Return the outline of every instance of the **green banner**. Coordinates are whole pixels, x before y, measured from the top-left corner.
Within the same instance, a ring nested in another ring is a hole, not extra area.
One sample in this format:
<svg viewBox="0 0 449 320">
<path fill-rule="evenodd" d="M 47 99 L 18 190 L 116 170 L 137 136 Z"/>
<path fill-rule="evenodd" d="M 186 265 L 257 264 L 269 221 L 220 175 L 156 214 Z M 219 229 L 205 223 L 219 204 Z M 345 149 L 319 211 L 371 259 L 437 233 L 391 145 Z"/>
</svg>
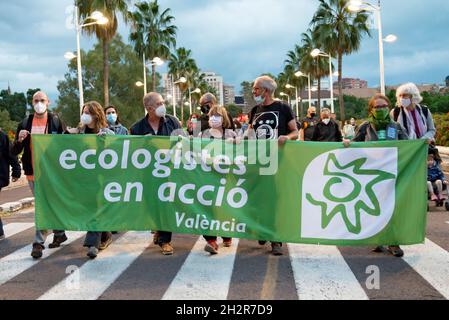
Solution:
<svg viewBox="0 0 449 320">
<path fill-rule="evenodd" d="M 99 137 L 92 135 L 33 135 L 36 207 L 36 226 L 40 229 L 58 229 L 84 231 L 129 231 L 160 230 L 199 235 L 216 235 L 257 240 L 267 240 L 294 243 L 345 245 L 386 245 L 423 243 L 425 236 L 427 203 L 426 168 L 427 145 L 422 141 L 408 141 L 353 143 L 349 149 L 339 143 L 288 142 L 285 146 L 279 148 L 276 141 L 244 141 L 237 144 L 226 141 L 160 137 L 113 136 Z"/>
</svg>

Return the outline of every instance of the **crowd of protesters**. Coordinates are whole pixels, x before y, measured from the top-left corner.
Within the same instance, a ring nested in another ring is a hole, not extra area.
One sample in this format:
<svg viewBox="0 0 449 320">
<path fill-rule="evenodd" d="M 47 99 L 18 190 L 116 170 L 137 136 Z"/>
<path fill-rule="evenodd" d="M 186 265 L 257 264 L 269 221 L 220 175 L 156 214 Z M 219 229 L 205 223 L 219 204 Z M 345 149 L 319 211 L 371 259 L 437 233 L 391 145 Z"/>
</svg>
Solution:
<svg viewBox="0 0 449 320">
<path fill-rule="evenodd" d="M 208 92 L 199 99 L 201 114 L 191 114 L 186 123 L 185 133 L 192 138 L 205 139 L 276 139 L 281 147 L 289 140 L 324 142 L 342 142 L 347 148 L 353 142 L 393 140 L 424 139 L 430 144 L 435 137 L 435 128 L 430 110 L 421 104 L 422 98 L 416 85 L 410 83 L 400 86 L 397 90 L 397 104 L 393 107 L 388 97 L 377 93 L 369 102 L 367 107 L 369 118 L 358 126 L 354 117 L 341 127 L 328 108 L 321 108 L 318 113 L 316 107 L 310 107 L 305 118 L 298 121 L 290 106 L 275 98 L 274 94 L 277 88 L 276 82 L 268 76 L 263 76 L 256 79 L 253 86 L 253 95 L 256 105 L 248 115 L 233 118 L 226 108 L 218 104 L 215 96 Z M 153 92 L 146 94 L 142 102 L 147 114 L 128 130 L 121 122 L 118 109 L 113 106 L 102 107 L 98 102 L 92 101 L 85 103 L 82 109 L 79 125 L 75 128 L 66 127 L 59 117 L 48 110 L 50 101 L 44 92 L 38 91 L 33 97 L 34 113 L 26 117 L 18 126 L 14 142 L 10 145 L 8 138 L 2 132 L 0 136 L 0 190 L 9 184 L 10 168 L 12 168 L 12 181 L 16 181 L 20 176 L 21 171 L 16 157 L 22 153 L 22 167 L 27 178 L 30 189 L 34 193 L 32 134 L 72 134 L 170 136 L 174 131 L 182 128 L 180 121 L 176 117 L 168 115 L 164 99 L 160 94 Z M 36 230 L 31 255 L 38 260 L 42 255 L 46 238 L 50 231 L 54 233 L 53 242 L 49 244 L 49 248 L 57 248 L 68 239 L 64 230 Z M 87 232 L 84 244 L 89 258 L 95 258 L 100 250 L 104 250 L 112 243 L 112 231 Z M 172 255 L 174 251 L 172 244 L 172 233 L 168 231 L 158 230 L 154 232 L 153 242 L 160 247 L 163 255 Z M 216 236 L 204 236 L 207 243 L 204 249 L 211 254 L 217 254 L 219 250 Z M 276 255 L 283 255 L 282 243 L 271 241 L 271 254 Z M 400 258 L 404 253 L 398 245 L 391 245 L 386 250 Z M 223 237 L 223 247 L 232 246 L 232 239 Z M 272 239 L 260 239 L 259 244 L 263 246 Z M 5 237 L 0 219 L 0 240 Z M 436 190 L 441 192 L 442 184 L 436 183 Z M 429 166 L 435 167 L 434 160 L 429 158 Z M 383 251 L 384 247 L 377 247 L 374 251 L 378 252 Z M 444 177 L 434 175 L 447 184 Z M 437 199 L 436 195 L 432 193 L 432 199 Z M 434 189 L 429 185 L 429 191 Z"/>
</svg>

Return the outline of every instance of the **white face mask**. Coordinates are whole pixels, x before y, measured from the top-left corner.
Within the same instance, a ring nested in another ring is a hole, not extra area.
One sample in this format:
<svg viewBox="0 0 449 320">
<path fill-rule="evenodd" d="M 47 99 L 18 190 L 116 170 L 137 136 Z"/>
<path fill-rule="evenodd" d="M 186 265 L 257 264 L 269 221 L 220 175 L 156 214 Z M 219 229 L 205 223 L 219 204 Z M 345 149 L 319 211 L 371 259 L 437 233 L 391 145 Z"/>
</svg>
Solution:
<svg viewBox="0 0 449 320">
<path fill-rule="evenodd" d="M 81 115 L 81 123 L 86 126 L 91 124 L 93 119 L 91 115 L 86 114 L 83 113 L 82 117 Z"/>
<path fill-rule="evenodd" d="M 223 123 L 223 118 L 220 116 L 211 116 L 209 122 L 209 126 L 210 124 L 211 128 L 218 129 L 216 128 L 221 128 Z"/>
<path fill-rule="evenodd" d="M 162 105 L 157 108 L 156 108 L 155 112 L 156 116 L 162 118 L 166 116 L 166 112 L 167 112 L 165 105 Z"/>
<path fill-rule="evenodd" d="M 400 101 L 401 105 L 402 106 L 406 108 L 410 106 L 412 104 L 411 99 L 407 98 L 406 99 L 402 98 Z"/>
<path fill-rule="evenodd" d="M 329 124 L 330 120 L 330 118 L 327 118 L 322 120 L 324 124 L 325 123 L 327 126 Z"/>
<path fill-rule="evenodd" d="M 254 99 L 257 105 L 260 105 L 264 103 L 265 99 L 263 96 L 263 94 L 262 94 L 258 96 L 254 96 Z"/>
<path fill-rule="evenodd" d="M 39 102 L 34 105 L 34 109 L 37 114 L 42 114 L 46 112 L 47 108 L 46 104 L 42 103 L 43 102 Z"/>
</svg>

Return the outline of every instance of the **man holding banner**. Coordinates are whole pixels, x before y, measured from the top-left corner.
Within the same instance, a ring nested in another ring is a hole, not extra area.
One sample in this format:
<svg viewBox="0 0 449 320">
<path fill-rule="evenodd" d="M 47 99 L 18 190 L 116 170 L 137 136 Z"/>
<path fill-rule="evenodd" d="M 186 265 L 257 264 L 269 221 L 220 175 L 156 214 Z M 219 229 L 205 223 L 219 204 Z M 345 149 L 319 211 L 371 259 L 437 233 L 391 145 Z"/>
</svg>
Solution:
<svg viewBox="0 0 449 320">
<path fill-rule="evenodd" d="M 146 94 L 143 100 L 144 106 L 148 114 L 141 120 L 132 126 L 130 131 L 132 135 L 170 136 L 175 130 L 181 129 L 181 126 L 179 122 L 176 118 L 166 114 L 166 109 L 163 98 L 160 94 L 153 92 Z M 155 242 L 160 246 L 163 255 L 173 255 L 173 248 L 171 245 L 172 232 L 158 231 L 155 234 L 156 240 Z"/>
<path fill-rule="evenodd" d="M 287 140 L 297 140 L 298 136 L 298 130 L 294 115 L 290 107 L 279 101 L 274 101 L 274 95 L 277 85 L 273 79 L 267 76 L 263 76 L 256 79 L 253 86 L 253 93 L 257 106 L 252 109 L 249 116 L 250 130 L 254 132 L 257 139 L 279 140 L 279 145 L 284 145 Z M 283 254 L 282 249 L 282 243 L 278 242 L 271 242 L 272 254 L 277 256 Z M 259 245 L 265 245 L 266 241 L 259 241 Z"/>
</svg>

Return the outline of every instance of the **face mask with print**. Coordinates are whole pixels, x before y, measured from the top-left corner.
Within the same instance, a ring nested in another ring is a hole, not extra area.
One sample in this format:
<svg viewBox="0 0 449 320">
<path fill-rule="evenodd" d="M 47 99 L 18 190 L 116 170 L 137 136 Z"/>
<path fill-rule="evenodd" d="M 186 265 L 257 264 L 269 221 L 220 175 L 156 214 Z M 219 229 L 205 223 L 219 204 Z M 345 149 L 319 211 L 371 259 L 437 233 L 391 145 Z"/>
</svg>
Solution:
<svg viewBox="0 0 449 320">
<path fill-rule="evenodd" d="M 92 120 L 92 116 L 87 114 L 83 114 L 81 117 L 81 123 L 86 126 L 91 124 L 93 119 Z"/>
<path fill-rule="evenodd" d="M 403 98 L 399 101 L 401 101 L 401 106 L 405 107 L 406 108 L 410 106 L 412 104 L 411 99 L 407 98 Z"/>
<path fill-rule="evenodd" d="M 218 129 L 216 128 L 221 128 L 223 123 L 223 118 L 220 116 L 211 116 L 209 122 L 209 123 L 212 129 L 213 128 Z"/>
<path fill-rule="evenodd" d="M 330 122 L 330 118 L 327 118 L 322 120 L 324 124 L 328 125 Z"/>
<path fill-rule="evenodd" d="M 156 116 L 161 118 L 166 116 L 166 110 L 167 112 L 165 105 L 162 105 L 158 107 L 155 111 Z"/>
<path fill-rule="evenodd" d="M 107 118 L 107 122 L 111 125 L 115 124 L 117 120 L 117 114 L 116 114 L 110 113 L 112 114 L 108 114 L 106 118 Z"/>
<path fill-rule="evenodd" d="M 39 102 L 34 105 L 34 109 L 37 114 L 42 114 L 46 112 L 47 108 L 46 104 L 42 103 L 44 102 Z"/>
</svg>

